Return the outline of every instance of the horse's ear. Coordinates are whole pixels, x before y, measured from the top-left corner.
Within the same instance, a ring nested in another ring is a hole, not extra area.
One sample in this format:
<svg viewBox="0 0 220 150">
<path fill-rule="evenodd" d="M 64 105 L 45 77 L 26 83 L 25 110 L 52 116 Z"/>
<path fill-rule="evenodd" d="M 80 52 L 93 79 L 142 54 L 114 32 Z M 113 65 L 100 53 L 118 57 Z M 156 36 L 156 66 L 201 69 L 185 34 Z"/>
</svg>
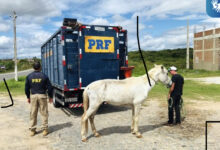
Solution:
<svg viewBox="0 0 220 150">
<path fill-rule="evenodd" d="M 155 67 L 158 65 L 154 64 L 154 68 Z"/>
</svg>

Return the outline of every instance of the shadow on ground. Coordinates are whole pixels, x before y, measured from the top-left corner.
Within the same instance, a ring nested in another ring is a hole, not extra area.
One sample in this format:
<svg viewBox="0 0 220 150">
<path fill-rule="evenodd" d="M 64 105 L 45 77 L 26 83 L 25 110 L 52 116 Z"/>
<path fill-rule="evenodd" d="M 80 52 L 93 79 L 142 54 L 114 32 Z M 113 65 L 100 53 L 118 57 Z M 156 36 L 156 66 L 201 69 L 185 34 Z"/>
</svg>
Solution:
<svg viewBox="0 0 220 150">
<path fill-rule="evenodd" d="M 102 114 L 116 112 L 125 111 L 129 109 L 131 109 L 127 106 L 115 106 L 107 104 L 104 104 L 100 106 L 97 112 L 97 114 Z"/>
<path fill-rule="evenodd" d="M 105 136 L 116 133 L 124 134 L 124 133 L 128 134 L 126 133 L 130 133 L 130 126 L 112 126 L 114 127 L 110 127 L 102 129 L 98 131 L 101 135 L 101 136 Z M 165 125 L 164 124 L 163 122 L 162 124 L 150 125 L 139 126 L 139 130 L 142 134 L 146 132 L 148 132 L 161 127 Z M 91 134 L 88 138 L 88 139 L 94 136 L 92 135 Z"/>
<path fill-rule="evenodd" d="M 61 129 L 72 127 L 72 123 L 70 122 L 66 122 L 68 123 L 64 123 L 53 125 L 54 126 L 49 126 L 49 129 L 50 133 L 55 132 L 59 130 L 63 130 Z"/>
</svg>

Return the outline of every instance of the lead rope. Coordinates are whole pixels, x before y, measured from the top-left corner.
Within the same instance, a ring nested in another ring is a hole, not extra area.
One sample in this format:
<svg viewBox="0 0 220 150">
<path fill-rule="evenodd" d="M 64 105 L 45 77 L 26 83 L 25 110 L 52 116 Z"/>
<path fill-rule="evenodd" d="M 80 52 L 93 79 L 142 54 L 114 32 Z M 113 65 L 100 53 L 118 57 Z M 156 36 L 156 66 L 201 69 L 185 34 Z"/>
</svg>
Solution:
<svg viewBox="0 0 220 150">
<path fill-rule="evenodd" d="M 143 61 L 144 66 L 147 76 L 149 85 L 151 86 L 150 78 L 149 77 L 147 68 L 143 55 L 140 47 L 139 38 L 139 18 L 137 15 L 137 38 L 138 46 L 142 61 Z"/>
</svg>

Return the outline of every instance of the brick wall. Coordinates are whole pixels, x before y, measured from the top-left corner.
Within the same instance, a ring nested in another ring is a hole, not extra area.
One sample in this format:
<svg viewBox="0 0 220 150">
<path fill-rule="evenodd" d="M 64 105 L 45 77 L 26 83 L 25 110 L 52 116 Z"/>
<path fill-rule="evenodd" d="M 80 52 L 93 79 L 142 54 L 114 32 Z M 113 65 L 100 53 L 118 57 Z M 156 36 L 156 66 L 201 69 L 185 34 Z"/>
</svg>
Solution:
<svg viewBox="0 0 220 150">
<path fill-rule="evenodd" d="M 196 69 L 215 70 L 220 70 L 220 28 L 216 28 L 218 29 L 215 29 L 215 35 L 212 34 L 214 34 L 214 30 L 208 30 L 203 32 L 199 32 L 194 34 L 194 45 L 193 68 Z M 203 41 L 204 43 L 204 48 L 203 45 Z"/>
<path fill-rule="evenodd" d="M 205 39 L 204 42 L 204 49 L 206 50 L 214 48 L 213 47 L 213 39 Z"/>
</svg>

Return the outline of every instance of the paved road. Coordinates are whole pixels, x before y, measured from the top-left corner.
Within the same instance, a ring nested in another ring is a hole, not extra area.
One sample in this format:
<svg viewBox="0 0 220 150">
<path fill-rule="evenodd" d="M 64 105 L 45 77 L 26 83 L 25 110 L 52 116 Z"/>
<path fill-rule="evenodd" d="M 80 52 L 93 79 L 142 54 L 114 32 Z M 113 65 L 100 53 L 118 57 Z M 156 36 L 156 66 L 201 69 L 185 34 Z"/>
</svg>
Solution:
<svg viewBox="0 0 220 150">
<path fill-rule="evenodd" d="M 0 74 L 0 81 L 4 80 L 3 79 L 4 77 L 7 81 L 9 79 L 13 79 L 15 75 L 13 71 L 12 73 Z M 30 69 L 28 70 L 20 71 L 18 72 L 18 76 L 25 76 L 32 72 L 33 70 L 34 69 Z"/>
</svg>

